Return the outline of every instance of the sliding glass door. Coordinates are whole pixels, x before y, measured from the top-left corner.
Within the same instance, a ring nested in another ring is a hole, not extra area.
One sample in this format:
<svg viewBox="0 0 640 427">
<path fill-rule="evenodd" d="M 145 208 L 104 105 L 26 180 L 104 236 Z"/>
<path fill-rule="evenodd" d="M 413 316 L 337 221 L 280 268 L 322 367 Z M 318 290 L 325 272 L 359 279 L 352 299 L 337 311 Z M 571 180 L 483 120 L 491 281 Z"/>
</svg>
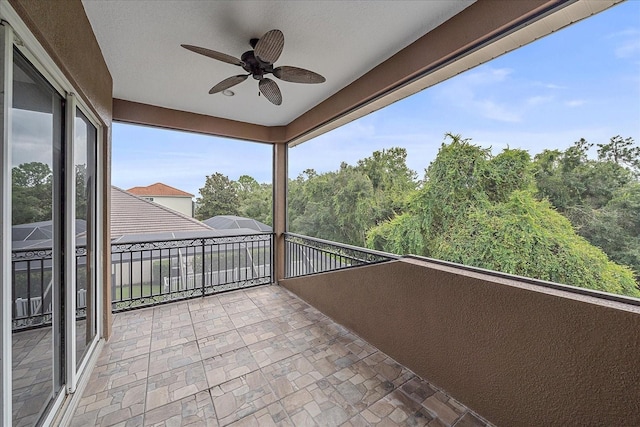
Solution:
<svg viewBox="0 0 640 427">
<path fill-rule="evenodd" d="M 12 131 L 10 135 L 11 152 L 12 204 L 11 209 L 12 231 L 12 368 L 12 405 L 13 425 L 34 425 L 47 411 L 64 387 L 65 381 L 64 359 L 65 329 L 64 303 L 65 281 L 62 256 L 64 244 L 64 149 L 64 99 L 26 59 L 15 49 L 13 69 L 13 99 L 11 113 Z"/>
<path fill-rule="evenodd" d="M 98 129 L 82 108 L 73 94 L 62 91 L 48 80 L 21 50 L 14 48 L 12 55 L 10 108 L 6 112 L 10 120 L 10 130 L 2 144 L 8 144 L 9 160 L 4 160 L 3 167 L 9 167 L 10 211 L 4 210 L 3 221 L 11 221 L 11 262 L 3 264 L 3 268 L 10 268 L 10 283 L 2 282 L 10 297 L 3 307 L 10 312 L 10 346 L 11 372 L 11 388 L 3 394 L 11 401 L 11 426 L 31 426 L 50 421 L 64 398 L 73 392 L 98 339 L 97 248 L 97 171 Z"/>
<path fill-rule="evenodd" d="M 75 301 L 76 315 L 76 369 L 79 369 L 90 346 L 97 334 L 97 328 L 96 256 L 95 228 L 96 224 L 96 172 L 95 155 L 97 143 L 97 129 L 80 109 L 76 108 L 74 122 L 75 131 L 74 136 L 74 145 L 75 210 L 74 214 L 76 233 L 76 261 L 75 265 L 76 287 Z"/>
</svg>

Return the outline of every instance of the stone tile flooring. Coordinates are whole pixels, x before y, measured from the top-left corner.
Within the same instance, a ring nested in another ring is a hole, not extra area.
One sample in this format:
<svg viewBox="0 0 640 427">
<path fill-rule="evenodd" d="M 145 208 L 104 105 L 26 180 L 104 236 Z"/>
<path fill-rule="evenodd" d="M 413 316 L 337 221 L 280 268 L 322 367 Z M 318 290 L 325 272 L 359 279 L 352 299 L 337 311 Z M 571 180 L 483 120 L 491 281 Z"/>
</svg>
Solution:
<svg viewBox="0 0 640 427">
<path fill-rule="evenodd" d="M 113 335 L 100 356 L 72 422 L 73 426 L 288 426 L 444 426 L 471 427 L 488 425 L 475 414 L 398 363 L 281 287 L 270 285 L 113 315 Z"/>
<path fill-rule="evenodd" d="M 53 381 L 53 370 L 54 360 L 52 350 L 52 328 L 49 326 L 36 329 L 17 331 L 12 334 L 12 409 L 13 427 L 25 427 L 34 425 L 46 407 L 52 397 Z M 76 338 L 77 359 L 82 358 L 87 344 L 85 340 L 85 330 L 86 324 L 85 320 L 79 319 L 76 324 L 77 331 Z"/>
</svg>

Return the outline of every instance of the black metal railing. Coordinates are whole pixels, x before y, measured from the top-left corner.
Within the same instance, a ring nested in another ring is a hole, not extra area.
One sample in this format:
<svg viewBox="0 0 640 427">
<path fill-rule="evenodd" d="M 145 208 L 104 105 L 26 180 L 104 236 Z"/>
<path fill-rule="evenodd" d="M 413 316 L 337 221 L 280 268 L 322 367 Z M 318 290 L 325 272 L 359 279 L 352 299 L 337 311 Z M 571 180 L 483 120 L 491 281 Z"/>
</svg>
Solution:
<svg viewBox="0 0 640 427">
<path fill-rule="evenodd" d="M 285 233 L 286 278 L 290 278 L 325 272 L 376 263 L 384 262 L 401 258 L 396 255 L 367 249 L 325 240 L 291 233 Z"/>
<path fill-rule="evenodd" d="M 162 303 L 273 282 L 272 265 L 273 234 L 268 233 L 248 235 L 112 244 L 111 273 L 112 311 L 119 311 Z M 12 250 L 12 327 L 14 331 L 50 325 L 52 320 L 52 292 L 53 286 L 52 263 L 52 249 Z M 76 318 L 81 319 L 86 316 L 87 297 L 86 282 L 86 247 L 76 247 Z"/>
<path fill-rule="evenodd" d="M 50 325 L 52 320 L 52 301 L 53 291 L 52 256 L 53 252 L 51 248 L 42 248 L 38 249 L 25 249 L 12 251 L 11 287 L 12 291 L 12 330 L 19 330 Z M 77 284 L 76 317 L 80 320 L 86 316 L 87 293 L 86 286 L 86 247 L 76 247 L 76 280 Z"/>
<path fill-rule="evenodd" d="M 37 249 L 35 250 L 17 250 L 12 252 L 12 326 L 13 330 L 28 328 L 51 323 L 51 289 L 52 272 L 51 267 L 52 249 Z"/>
<path fill-rule="evenodd" d="M 112 308 L 113 312 L 217 293 L 224 291 L 271 283 L 273 279 L 272 268 L 272 255 L 273 235 L 269 233 L 219 237 L 181 239 L 160 241 L 111 244 L 112 260 L 111 266 L 112 284 Z"/>
<path fill-rule="evenodd" d="M 111 276 L 112 308 L 114 312 L 212 294 L 224 291 L 249 287 L 273 282 L 273 250 L 274 236 L 271 232 L 258 234 L 111 244 Z M 52 250 L 46 249 L 12 251 L 13 330 L 19 330 L 51 324 L 52 314 Z M 395 255 L 291 233 L 285 233 L 286 277 L 295 277 L 387 261 L 400 258 Z M 77 305 L 76 317 L 80 319 L 86 315 L 86 249 L 80 246 L 76 249 Z"/>
</svg>

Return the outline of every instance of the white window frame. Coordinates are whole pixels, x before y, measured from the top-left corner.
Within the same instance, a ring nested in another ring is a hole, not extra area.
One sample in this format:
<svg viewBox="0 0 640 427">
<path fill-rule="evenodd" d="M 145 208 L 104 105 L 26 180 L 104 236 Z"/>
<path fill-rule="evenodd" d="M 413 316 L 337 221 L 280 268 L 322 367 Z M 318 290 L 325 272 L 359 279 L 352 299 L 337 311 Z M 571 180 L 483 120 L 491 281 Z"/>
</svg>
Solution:
<svg viewBox="0 0 640 427">
<path fill-rule="evenodd" d="M 0 46 L 2 50 L 0 57 L 2 64 L 1 83 L 3 92 L 0 113 L 2 117 L 2 133 L 0 143 L 0 160 L 1 164 L 0 187 L 0 215 L 2 215 L 2 224 L 0 252 L 0 268 L 3 284 L 11 283 L 11 198 L 11 147 L 8 142 L 11 131 L 11 109 L 3 107 L 10 105 L 12 100 L 13 62 L 4 59 L 13 57 L 13 32 L 11 28 L 3 23 L 0 27 Z M 0 303 L 0 356 L 1 360 L 0 369 L 0 376 L 2 380 L 2 387 L 0 391 L 2 410 L 0 417 L 0 425 L 7 426 L 11 425 L 12 413 L 12 303 L 11 287 L 2 285 Z"/>
</svg>

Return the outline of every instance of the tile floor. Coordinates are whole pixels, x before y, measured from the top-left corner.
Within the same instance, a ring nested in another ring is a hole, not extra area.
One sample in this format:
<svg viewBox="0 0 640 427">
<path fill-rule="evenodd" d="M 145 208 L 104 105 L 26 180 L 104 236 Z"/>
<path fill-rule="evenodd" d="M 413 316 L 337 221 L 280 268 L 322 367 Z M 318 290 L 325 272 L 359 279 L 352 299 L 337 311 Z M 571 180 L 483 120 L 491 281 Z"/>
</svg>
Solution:
<svg viewBox="0 0 640 427">
<path fill-rule="evenodd" d="M 73 426 L 290 426 L 444 426 L 471 427 L 488 424 L 446 394 L 436 389 L 401 365 L 281 287 L 269 285 L 113 315 L 113 335 L 101 354 L 73 419 Z"/>
<path fill-rule="evenodd" d="M 53 366 L 55 362 L 53 357 L 51 336 L 53 329 L 49 326 L 36 329 L 17 331 L 12 334 L 12 408 L 13 427 L 26 427 L 34 425 L 46 407 L 52 397 L 53 381 Z M 77 330 L 76 340 L 77 358 L 81 359 L 87 346 L 85 330 L 86 324 L 85 320 L 79 319 L 76 324 Z"/>
</svg>

